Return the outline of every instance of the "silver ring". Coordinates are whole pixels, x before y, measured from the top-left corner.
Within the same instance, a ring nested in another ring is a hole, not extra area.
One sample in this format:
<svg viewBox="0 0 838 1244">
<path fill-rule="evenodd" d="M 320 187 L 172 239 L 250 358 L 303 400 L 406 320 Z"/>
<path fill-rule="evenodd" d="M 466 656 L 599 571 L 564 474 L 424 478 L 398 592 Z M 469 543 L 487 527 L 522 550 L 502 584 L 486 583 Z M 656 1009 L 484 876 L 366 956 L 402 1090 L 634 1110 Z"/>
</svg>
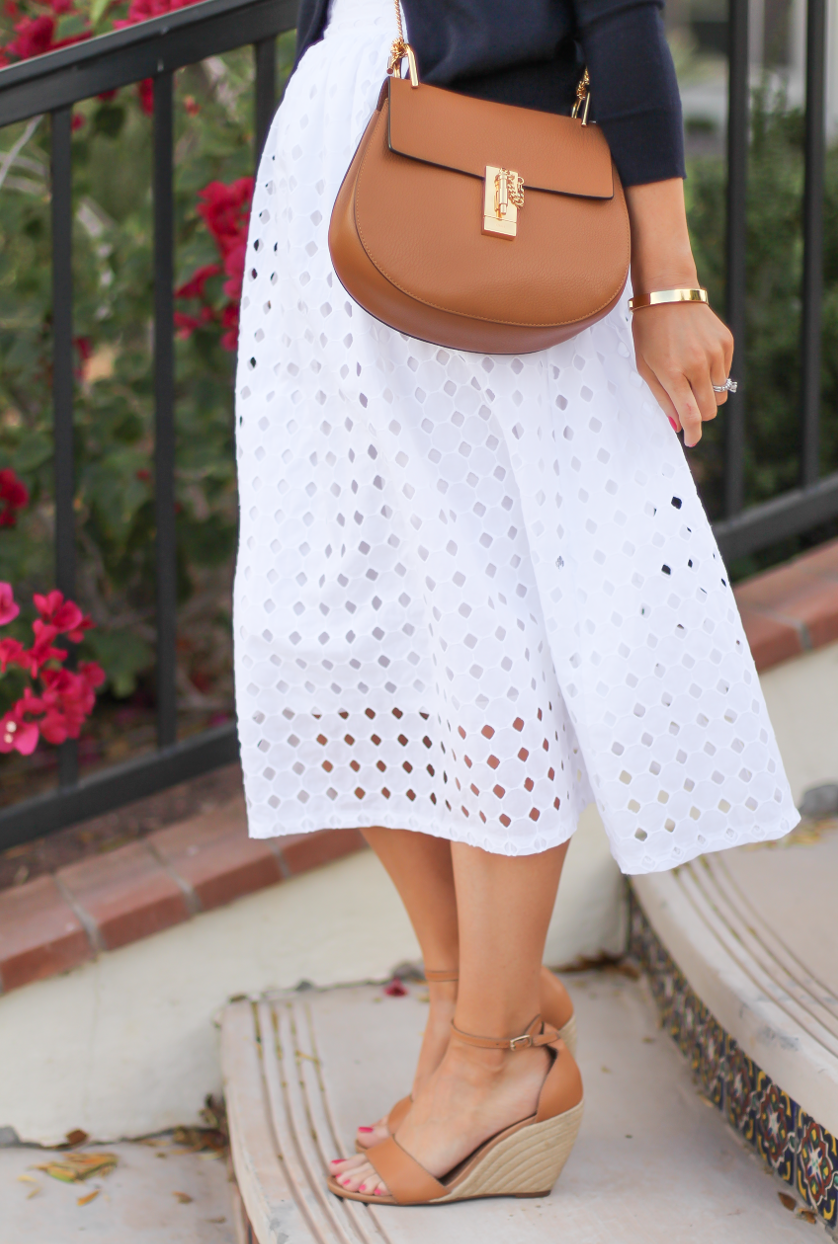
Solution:
<svg viewBox="0 0 838 1244">
<path fill-rule="evenodd" d="M 712 385 L 713 390 L 718 393 L 726 392 L 735 393 L 738 388 L 738 382 L 728 377 L 721 386 Z"/>
</svg>

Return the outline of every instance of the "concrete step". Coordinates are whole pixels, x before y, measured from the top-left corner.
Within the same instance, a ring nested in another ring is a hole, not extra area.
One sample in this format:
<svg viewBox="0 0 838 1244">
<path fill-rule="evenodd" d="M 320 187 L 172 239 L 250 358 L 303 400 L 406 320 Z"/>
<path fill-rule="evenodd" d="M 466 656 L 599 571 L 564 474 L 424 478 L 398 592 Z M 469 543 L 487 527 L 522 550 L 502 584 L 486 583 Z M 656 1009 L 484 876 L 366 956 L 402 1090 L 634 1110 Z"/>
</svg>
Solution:
<svg viewBox="0 0 838 1244">
<path fill-rule="evenodd" d="M 244 1236 L 237 1237 L 226 1161 L 223 1156 L 193 1153 L 174 1143 L 171 1136 L 160 1136 L 150 1141 L 88 1146 L 91 1151 L 114 1153 L 118 1163 L 106 1176 L 94 1176 L 81 1183 L 61 1183 L 37 1168 L 41 1165 L 68 1156 L 64 1153 L 28 1146 L 0 1147 L 0 1241 L 4 1244 L 170 1244 L 244 1244 Z"/>
<path fill-rule="evenodd" d="M 432 1208 L 368 1207 L 334 1198 L 323 1185 L 328 1159 L 351 1151 L 355 1126 L 379 1117 L 406 1089 L 427 1013 L 424 987 L 409 985 L 406 997 L 387 997 L 378 985 L 270 994 L 229 1005 L 222 1020 L 222 1062 L 236 1176 L 256 1244 L 423 1244 L 432 1229 L 435 1244 L 479 1244 L 498 1239 L 510 1244 L 562 1240 L 563 1244 L 672 1244 L 673 1240 L 713 1239 L 714 1244 L 774 1244 L 819 1238 L 821 1230 L 781 1202 L 787 1191 L 708 1105 L 676 1047 L 658 1028 L 653 1001 L 644 982 L 615 973 L 583 973 L 569 977 L 579 1021 L 579 1059 L 585 1081 L 586 1114 L 578 1143 L 551 1196 L 536 1200 L 485 1200 Z"/>
<path fill-rule="evenodd" d="M 707 1092 L 775 1170 L 834 1231 L 838 1222 L 838 931 L 835 896 L 838 891 L 838 820 L 805 822 L 775 848 L 759 845 L 706 856 L 672 872 L 633 878 L 633 888 L 640 905 L 634 918 L 633 950 L 648 972 L 666 1022 L 704 1081 Z"/>
</svg>

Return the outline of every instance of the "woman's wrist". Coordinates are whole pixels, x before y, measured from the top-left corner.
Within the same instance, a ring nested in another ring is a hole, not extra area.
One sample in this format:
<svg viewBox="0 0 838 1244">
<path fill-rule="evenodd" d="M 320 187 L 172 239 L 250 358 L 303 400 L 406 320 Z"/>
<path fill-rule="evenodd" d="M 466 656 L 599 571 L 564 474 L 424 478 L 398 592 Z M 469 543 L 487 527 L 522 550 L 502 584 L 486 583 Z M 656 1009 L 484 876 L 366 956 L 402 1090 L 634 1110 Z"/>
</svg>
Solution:
<svg viewBox="0 0 838 1244">
<path fill-rule="evenodd" d="M 631 280 L 634 294 L 638 295 L 664 289 L 697 287 L 699 282 L 690 244 L 683 198 L 683 184 L 679 178 L 663 182 L 628 187 L 626 193 L 631 229 Z"/>
</svg>

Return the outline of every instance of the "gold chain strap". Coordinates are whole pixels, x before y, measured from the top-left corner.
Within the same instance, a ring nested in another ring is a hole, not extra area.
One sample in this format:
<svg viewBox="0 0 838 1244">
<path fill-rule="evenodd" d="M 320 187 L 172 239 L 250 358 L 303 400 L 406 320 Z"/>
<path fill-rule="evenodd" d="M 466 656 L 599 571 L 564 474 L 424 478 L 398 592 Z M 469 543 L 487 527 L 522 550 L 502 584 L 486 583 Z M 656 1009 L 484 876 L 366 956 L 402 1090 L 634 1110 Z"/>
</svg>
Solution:
<svg viewBox="0 0 838 1244">
<path fill-rule="evenodd" d="M 412 48 L 405 39 L 401 13 L 400 0 L 395 0 L 395 5 L 398 33 L 397 38 L 393 41 L 387 63 L 387 74 L 393 76 L 400 76 L 403 59 L 407 57 L 410 82 L 412 87 L 418 87 L 419 81 L 415 57 Z"/>
<path fill-rule="evenodd" d="M 404 37 L 404 32 L 400 0 L 394 0 L 396 19 L 398 34 L 391 47 L 387 65 L 387 75 L 399 75 L 402 59 L 408 57 L 411 82 L 415 87 L 419 84 L 413 52 Z M 587 125 L 588 112 L 590 104 L 590 80 L 588 69 L 586 68 L 576 90 L 576 98 L 571 115 L 575 119 L 582 111 L 582 124 Z M 519 207 L 523 205 L 523 196 L 522 187 L 509 183 L 510 200 Z"/>
<path fill-rule="evenodd" d="M 394 0 L 398 33 L 397 37 L 392 44 L 389 57 L 387 70 L 388 74 L 396 73 L 397 69 L 407 52 L 407 46 L 404 37 L 400 0 Z"/>
</svg>

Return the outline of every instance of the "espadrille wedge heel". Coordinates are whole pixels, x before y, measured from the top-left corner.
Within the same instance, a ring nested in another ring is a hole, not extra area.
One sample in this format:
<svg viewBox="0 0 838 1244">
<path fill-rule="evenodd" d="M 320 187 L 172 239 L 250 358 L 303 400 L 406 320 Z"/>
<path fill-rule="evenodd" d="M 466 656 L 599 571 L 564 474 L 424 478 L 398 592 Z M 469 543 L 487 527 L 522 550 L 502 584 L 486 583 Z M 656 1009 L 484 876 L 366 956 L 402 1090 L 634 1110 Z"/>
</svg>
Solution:
<svg viewBox="0 0 838 1244">
<path fill-rule="evenodd" d="M 440 1180 L 429 1173 L 392 1136 L 367 1150 L 366 1157 L 388 1189 L 389 1196 L 347 1190 L 331 1175 L 326 1182 L 331 1191 L 342 1198 L 377 1204 L 404 1205 L 436 1205 L 480 1197 L 501 1196 L 532 1197 L 547 1195 L 564 1167 L 578 1134 L 583 1112 L 583 1088 L 578 1066 L 557 1031 L 537 1016 L 524 1034 L 513 1038 L 487 1038 L 464 1033 L 452 1025 L 458 1039 L 477 1048 L 515 1050 L 545 1046 L 552 1056 L 552 1063 L 540 1092 L 536 1114 L 493 1135 Z"/>
<path fill-rule="evenodd" d="M 577 1026 L 573 1003 L 567 990 L 561 980 L 544 965 L 540 975 L 540 992 L 541 1016 L 547 1024 L 557 1029 L 558 1034 L 575 1058 L 577 1046 Z M 388 1133 L 393 1136 L 412 1106 L 412 1095 L 407 1095 L 396 1102 L 387 1115 L 386 1124 Z M 427 982 L 456 982 L 460 978 L 457 969 L 424 970 Z M 357 1135 L 355 1143 L 356 1153 L 365 1153 L 376 1141 L 365 1143 L 363 1135 Z"/>
</svg>

